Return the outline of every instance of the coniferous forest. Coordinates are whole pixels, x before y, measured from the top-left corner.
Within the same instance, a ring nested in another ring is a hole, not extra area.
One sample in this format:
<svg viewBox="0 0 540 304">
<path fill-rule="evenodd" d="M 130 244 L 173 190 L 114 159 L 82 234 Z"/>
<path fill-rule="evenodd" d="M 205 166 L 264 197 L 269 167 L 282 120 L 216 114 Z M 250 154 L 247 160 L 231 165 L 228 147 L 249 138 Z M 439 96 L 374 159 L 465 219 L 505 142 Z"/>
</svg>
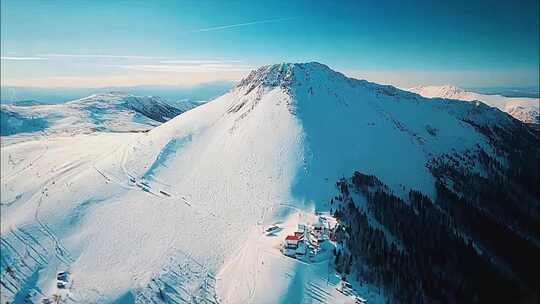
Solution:
<svg viewBox="0 0 540 304">
<path fill-rule="evenodd" d="M 501 130 L 483 130 L 484 134 L 501 148 L 496 154 L 512 161 L 505 163 L 480 148 L 463 154 L 441 155 L 427 164 L 435 179 L 436 197 L 432 198 L 414 189 L 410 189 L 407 196 L 394 194 L 385 183 L 374 176 L 356 171 L 350 178 L 344 178 L 335 183 L 340 194 L 330 200 L 339 225 L 336 231 L 336 239 L 339 245 L 335 257 L 336 270 L 361 282 L 366 282 L 382 287 L 394 303 L 536 303 L 539 297 L 540 275 L 540 222 L 539 209 L 540 195 L 533 182 L 538 181 L 538 148 L 530 143 L 538 140 L 532 132 L 519 132 L 515 134 L 506 134 Z M 473 170 L 475 164 L 481 166 L 482 175 Z"/>
</svg>

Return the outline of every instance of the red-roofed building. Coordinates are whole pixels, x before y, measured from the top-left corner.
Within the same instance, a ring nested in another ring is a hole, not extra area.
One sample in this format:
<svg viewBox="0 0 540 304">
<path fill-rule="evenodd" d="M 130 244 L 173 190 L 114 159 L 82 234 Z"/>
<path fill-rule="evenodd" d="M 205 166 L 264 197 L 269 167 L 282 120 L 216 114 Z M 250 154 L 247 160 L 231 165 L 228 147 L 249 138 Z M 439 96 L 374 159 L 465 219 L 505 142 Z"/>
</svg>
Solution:
<svg viewBox="0 0 540 304">
<path fill-rule="evenodd" d="M 292 247 L 296 248 L 298 245 L 298 241 L 299 243 L 300 239 L 298 236 L 294 235 L 288 235 L 285 239 L 285 246 L 288 247 Z"/>
</svg>

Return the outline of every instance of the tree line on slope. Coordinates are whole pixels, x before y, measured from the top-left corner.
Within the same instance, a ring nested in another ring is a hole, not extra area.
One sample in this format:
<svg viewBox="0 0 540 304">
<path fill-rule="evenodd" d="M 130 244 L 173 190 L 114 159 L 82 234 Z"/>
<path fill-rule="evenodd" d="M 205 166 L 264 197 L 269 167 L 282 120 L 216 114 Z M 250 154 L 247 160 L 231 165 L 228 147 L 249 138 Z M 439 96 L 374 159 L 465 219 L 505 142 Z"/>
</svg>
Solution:
<svg viewBox="0 0 540 304">
<path fill-rule="evenodd" d="M 355 172 L 351 179 L 338 181 L 337 186 L 341 194 L 336 199 L 335 215 L 340 224 L 336 231 L 336 239 L 341 249 L 336 256 L 336 269 L 345 274 L 351 273 L 360 281 L 366 281 L 382 287 L 390 296 L 391 302 L 402 303 L 477 303 L 509 301 L 514 303 L 535 293 L 534 284 L 539 277 L 533 273 L 537 266 L 535 254 L 540 254 L 538 248 L 507 227 L 504 223 L 494 220 L 491 214 L 484 212 L 466 199 L 460 199 L 438 179 L 436 203 L 420 192 L 411 190 L 406 200 L 396 197 L 377 177 Z M 359 208 L 350 192 L 358 193 L 366 200 L 365 208 Z M 373 225 L 374 220 L 380 225 Z"/>
</svg>

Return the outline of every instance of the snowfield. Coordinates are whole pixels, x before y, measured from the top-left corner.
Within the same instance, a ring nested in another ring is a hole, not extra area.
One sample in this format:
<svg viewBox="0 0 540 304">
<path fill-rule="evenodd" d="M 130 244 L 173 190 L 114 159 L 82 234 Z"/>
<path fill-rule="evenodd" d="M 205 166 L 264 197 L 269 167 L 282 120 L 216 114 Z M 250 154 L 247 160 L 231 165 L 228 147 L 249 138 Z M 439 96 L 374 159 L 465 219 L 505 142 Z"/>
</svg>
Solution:
<svg viewBox="0 0 540 304">
<path fill-rule="evenodd" d="M 58 293 L 66 303 L 204 303 L 347 303 L 352 300 L 335 291 L 336 275 L 326 262 L 308 265 L 281 255 L 276 247 L 282 238 L 265 237 L 261 232 L 265 225 L 282 221 L 286 233 L 295 227 L 300 215 L 329 210 L 328 202 L 336 193 L 335 181 L 357 170 L 378 176 L 399 196 L 413 188 L 434 196 L 434 180 L 426 166 L 427 161 L 442 153 L 475 149 L 478 144 L 491 152 L 488 140 L 462 119 L 471 119 L 480 125 L 513 123 L 508 115 L 479 103 L 426 98 L 391 87 L 348 78 L 319 63 L 270 65 L 254 71 L 227 94 L 175 117 L 145 133 L 116 133 L 94 132 L 88 134 L 46 131 L 21 140 L 18 136 L 2 136 L 1 165 L 1 197 L 2 301 L 40 300 Z M 72 278 L 70 288 L 63 290 L 56 289 L 56 272 L 69 271 Z M 358 291 L 372 303 L 383 302 L 385 297 L 366 287 Z M 74 125 L 82 130 L 90 126 L 71 122 L 78 118 L 68 112 L 58 125 Z"/>
<path fill-rule="evenodd" d="M 249 232 L 249 240 L 226 260 L 217 276 L 217 291 L 223 303 L 354 303 L 354 299 L 338 291 L 340 277 L 333 269 L 332 262 L 334 258 L 332 251 L 333 247 L 327 241 L 315 261 L 309 263 L 285 256 L 280 251 L 281 244 L 285 236 L 295 232 L 299 223 L 315 223 L 317 219 L 313 212 L 306 212 L 285 204 L 279 207 L 291 208 L 293 212 L 282 220 L 270 223 L 279 225 L 282 230 L 267 236 L 263 232 L 262 226 L 258 226 Z M 361 296 L 370 303 L 384 303 L 385 299 L 373 285 L 355 286 Z"/>
<path fill-rule="evenodd" d="M 492 95 L 480 94 L 463 90 L 454 86 L 446 85 L 442 86 L 419 86 L 411 88 L 408 90 L 422 96 L 432 98 L 436 97 L 441 98 L 454 99 L 470 101 L 478 100 L 490 106 L 497 108 L 502 111 L 507 113 L 519 120 L 527 123 L 540 124 L 540 100 L 537 98 L 528 98 L 522 97 L 518 98 L 514 97 L 507 97 L 499 95 Z"/>
</svg>

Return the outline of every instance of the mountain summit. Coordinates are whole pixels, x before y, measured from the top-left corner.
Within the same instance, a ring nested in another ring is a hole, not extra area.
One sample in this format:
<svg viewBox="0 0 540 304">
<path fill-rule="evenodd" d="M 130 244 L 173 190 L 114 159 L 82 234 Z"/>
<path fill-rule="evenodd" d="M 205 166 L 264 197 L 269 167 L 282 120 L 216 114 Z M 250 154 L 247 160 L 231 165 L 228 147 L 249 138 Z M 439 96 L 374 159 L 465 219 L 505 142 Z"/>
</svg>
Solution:
<svg viewBox="0 0 540 304">
<path fill-rule="evenodd" d="M 316 62 L 311 62 L 309 63 L 286 63 L 263 66 L 253 71 L 246 77 L 242 79 L 236 87 L 239 88 L 249 88 L 260 85 L 270 87 L 283 86 L 287 86 L 301 83 L 312 78 L 331 78 L 338 77 L 343 79 L 347 78 L 342 74 L 332 70 L 326 65 Z"/>
</svg>

